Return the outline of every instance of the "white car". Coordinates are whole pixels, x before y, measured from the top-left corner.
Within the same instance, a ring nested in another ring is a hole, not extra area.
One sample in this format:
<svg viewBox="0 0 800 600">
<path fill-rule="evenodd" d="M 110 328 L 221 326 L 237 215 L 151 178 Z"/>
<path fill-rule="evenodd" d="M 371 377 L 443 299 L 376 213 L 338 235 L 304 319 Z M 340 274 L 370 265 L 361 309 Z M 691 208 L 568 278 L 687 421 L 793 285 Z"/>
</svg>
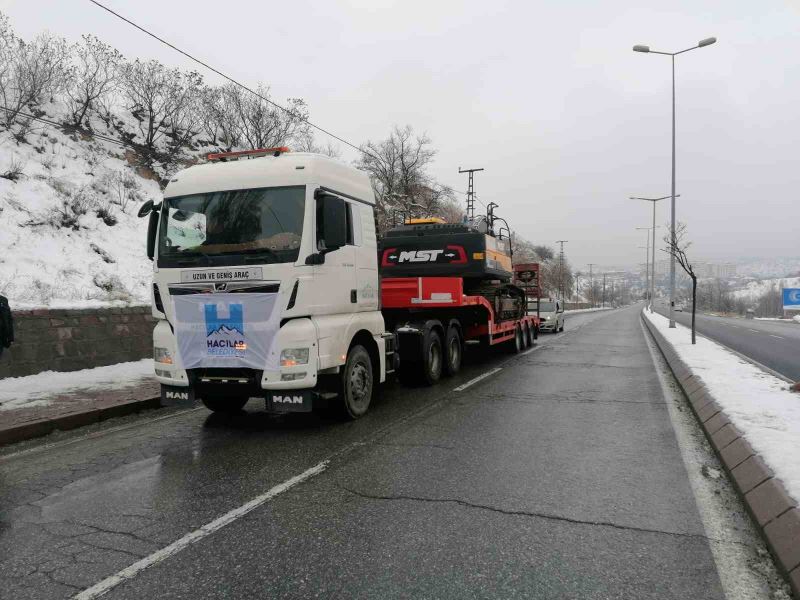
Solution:
<svg viewBox="0 0 800 600">
<path fill-rule="evenodd" d="M 541 298 L 539 301 L 539 315 L 541 320 L 540 327 L 540 332 L 556 332 L 563 331 L 565 322 L 564 309 L 562 302 L 558 300 Z M 534 300 L 529 303 L 529 310 L 530 314 L 536 314 L 537 302 Z"/>
</svg>

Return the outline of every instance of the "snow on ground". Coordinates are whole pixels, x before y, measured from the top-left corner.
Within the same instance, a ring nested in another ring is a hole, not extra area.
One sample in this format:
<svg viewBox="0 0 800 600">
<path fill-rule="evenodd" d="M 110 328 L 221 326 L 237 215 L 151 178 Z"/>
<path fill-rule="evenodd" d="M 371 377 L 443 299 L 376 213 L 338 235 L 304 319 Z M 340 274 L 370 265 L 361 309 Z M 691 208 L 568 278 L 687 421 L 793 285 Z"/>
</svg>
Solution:
<svg viewBox="0 0 800 600">
<path fill-rule="evenodd" d="M 769 291 L 777 287 L 777 289 L 786 288 L 793 288 L 800 287 L 800 277 L 787 277 L 789 278 L 766 279 L 758 281 L 753 281 L 748 283 L 745 288 L 733 291 L 732 294 L 734 298 L 754 301 Z"/>
<path fill-rule="evenodd" d="M 702 379 L 711 394 L 720 405 L 733 424 L 741 431 L 748 442 L 783 482 L 788 492 L 796 499 L 800 499 L 800 439 L 800 394 L 788 391 L 786 382 L 769 374 L 706 338 L 698 336 L 696 345 L 691 345 L 690 330 L 679 324 L 671 330 L 666 317 L 644 311 L 645 316 L 650 320 L 673 346 L 686 365 Z"/>
<path fill-rule="evenodd" d="M 574 309 L 568 309 L 564 312 L 572 314 L 587 312 L 593 312 L 598 311 L 611 310 L 613 307 L 598 307 L 596 308 Z"/>
<path fill-rule="evenodd" d="M 0 175 L 15 165 L 21 168 L 23 174 L 15 181 L 0 177 L 0 248 L 0 293 L 9 297 L 13 309 L 47 306 L 80 307 L 118 303 L 148 303 L 152 263 L 145 257 L 146 219 L 138 219 L 135 214 L 144 200 L 161 198 L 158 182 L 138 176 L 124 158 L 124 149 L 102 142 L 65 134 L 56 128 L 41 124 L 25 137 L 25 142 L 18 143 L 7 131 L 0 133 Z M 70 202 L 84 203 L 90 208 L 71 225 L 64 224 L 57 211 Z M 114 217 L 105 221 L 97 213 L 101 206 Z M 51 105 L 49 112 L 58 115 L 58 105 Z"/>
<path fill-rule="evenodd" d="M 129 362 L 70 372 L 58 372 L 48 371 L 25 377 L 7 378 L 0 380 L 0 411 L 27 407 L 48 405 L 53 397 L 80 391 L 92 391 L 102 389 L 119 389 L 137 384 L 154 377 L 153 359 L 144 359 L 140 361 Z"/>
</svg>

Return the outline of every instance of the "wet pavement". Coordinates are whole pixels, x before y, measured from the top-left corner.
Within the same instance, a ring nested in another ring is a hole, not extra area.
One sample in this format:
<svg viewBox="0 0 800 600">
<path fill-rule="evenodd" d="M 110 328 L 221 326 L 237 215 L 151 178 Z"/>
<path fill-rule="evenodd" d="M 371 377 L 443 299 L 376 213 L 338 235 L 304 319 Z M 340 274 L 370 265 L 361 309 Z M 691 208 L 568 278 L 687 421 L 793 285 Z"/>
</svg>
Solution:
<svg viewBox="0 0 800 600">
<path fill-rule="evenodd" d="M 482 598 L 723 598 L 720 582 L 635 307 L 616 311 L 568 316 L 566 333 L 541 338 L 537 349 L 522 356 L 495 355 L 467 366 L 460 375 L 431 388 L 387 387 L 364 419 L 347 423 L 327 414 L 279 419 L 266 416 L 254 401 L 244 414 L 228 419 L 199 409 L 180 411 L 159 420 L 147 416 L 87 437 L 79 434 L 0 459 L 0 598 L 67 598 L 105 579 L 325 460 L 327 470 L 270 499 L 226 526 L 136 574 L 109 591 L 105 598 L 381 597 Z M 500 371 L 459 392 L 455 388 L 498 366 Z"/>
</svg>

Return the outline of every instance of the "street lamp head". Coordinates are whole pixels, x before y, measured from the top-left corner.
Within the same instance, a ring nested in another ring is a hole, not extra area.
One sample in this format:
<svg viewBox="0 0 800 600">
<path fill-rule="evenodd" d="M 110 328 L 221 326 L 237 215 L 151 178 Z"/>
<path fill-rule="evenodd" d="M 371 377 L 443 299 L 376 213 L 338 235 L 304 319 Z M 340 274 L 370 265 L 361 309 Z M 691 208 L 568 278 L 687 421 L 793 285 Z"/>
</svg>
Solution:
<svg viewBox="0 0 800 600">
<path fill-rule="evenodd" d="M 633 46 L 633 51 L 646 53 L 650 52 L 650 50 L 649 46 L 643 45 L 637 45 Z"/>
<path fill-rule="evenodd" d="M 698 43 L 698 47 L 704 47 L 716 43 L 717 39 L 715 37 L 712 37 L 702 40 Z"/>
</svg>

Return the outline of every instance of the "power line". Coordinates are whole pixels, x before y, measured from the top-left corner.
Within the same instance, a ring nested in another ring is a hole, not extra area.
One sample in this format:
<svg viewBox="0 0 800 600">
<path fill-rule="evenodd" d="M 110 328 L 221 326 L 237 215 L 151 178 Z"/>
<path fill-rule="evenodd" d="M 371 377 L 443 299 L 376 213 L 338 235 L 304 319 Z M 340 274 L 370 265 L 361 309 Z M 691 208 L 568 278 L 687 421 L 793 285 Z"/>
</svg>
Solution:
<svg viewBox="0 0 800 600">
<path fill-rule="evenodd" d="M 4 106 L 0 106 L 0 109 L 8 113 L 12 113 L 35 121 L 50 125 L 59 129 L 64 129 L 64 124 L 53 121 L 22 112 L 14 110 Z M 136 144 L 113 138 L 105 135 L 92 132 L 86 132 L 94 138 L 98 139 L 126 147 L 137 148 Z"/>
<path fill-rule="evenodd" d="M 366 155 L 376 158 L 356 145 L 313 123 L 307 119 L 299 117 L 296 113 L 266 97 L 208 64 L 134 22 L 111 9 L 96 0 L 88 0 L 93 4 L 118 18 L 195 62 L 215 73 L 221 77 L 249 92 L 291 116 L 299 119 L 310 126 L 319 131 Z"/>
</svg>

